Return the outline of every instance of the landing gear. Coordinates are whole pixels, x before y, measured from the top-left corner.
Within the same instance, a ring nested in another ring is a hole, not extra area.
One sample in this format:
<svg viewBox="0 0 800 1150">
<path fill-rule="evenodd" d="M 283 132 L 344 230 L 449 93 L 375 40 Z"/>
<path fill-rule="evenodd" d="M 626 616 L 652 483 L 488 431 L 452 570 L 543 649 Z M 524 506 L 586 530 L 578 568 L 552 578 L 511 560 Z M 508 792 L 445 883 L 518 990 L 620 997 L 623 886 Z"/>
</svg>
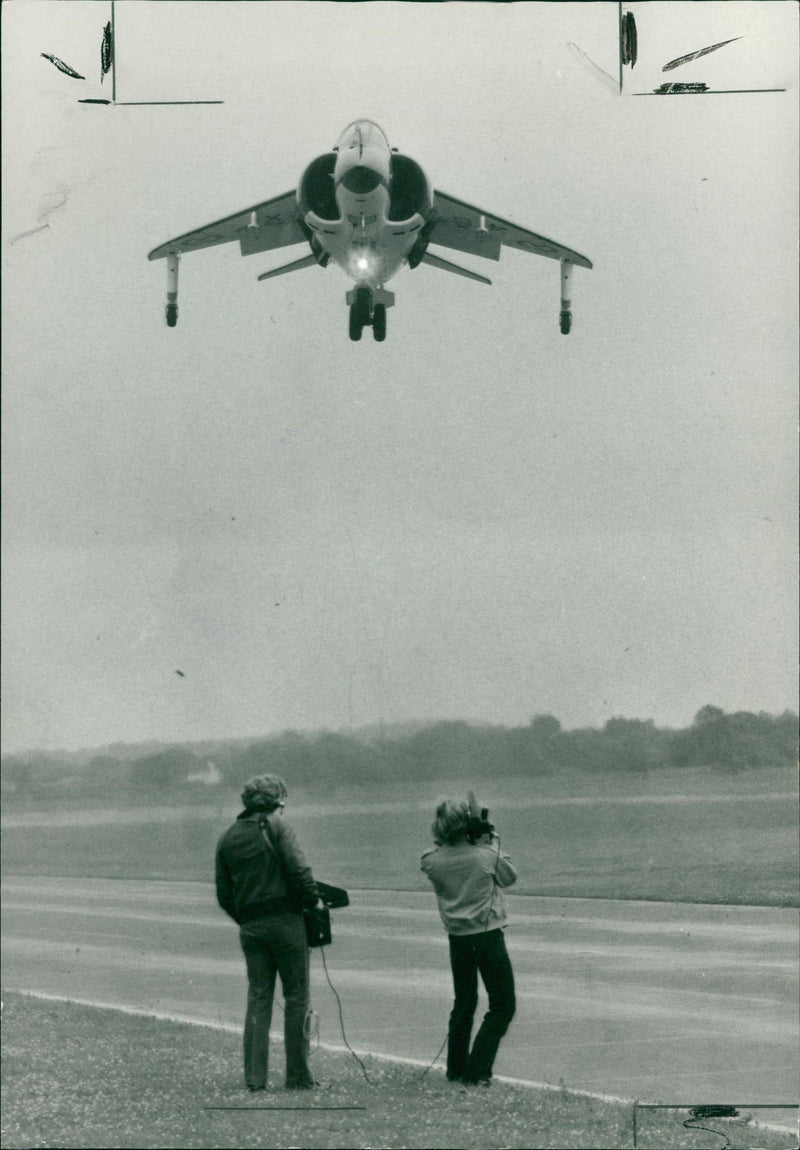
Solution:
<svg viewBox="0 0 800 1150">
<path fill-rule="evenodd" d="M 168 253 L 167 258 L 167 303 L 165 311 L 167 326 L 173 328 L 177 325 L 178 311 L 178 274 L 180 253 Z"/>
<path fill-rule="evenodd" d="M 349 323 L 349 336 L 352 341 L 359 341 L 362 335 L 363 325 L 359 308 L 354 304 L 350 306 Z"/>
<path fill-rule="evenodd" d="M 349 328 L 350 340 L 357 341 L 361 339 L 363 327 L 372 324 L 372 293 L 370 289 L 365 287 L 356 288 L 350 310 Z"/>
<path fill-rule="evenodd" d="M 384 341 L 386 337 L 386 307 L 382 304 L 377 304 L 374 309 L 372 323 L 374 340 L 380 342 Z"/>
<path fill-rule="evenodd" d="M 374 340 L 381 343 L 386 339 L 387 323 L 386 310 L 394 304 L 395 298 L 393 293 L 386 290 L 382 287 L 374 287 L 362 284 L 347 292 L 346 301 L 350 308 L 349 315 L 349 336 L 353 342 L 361 339 L 364 327 L 372 327 Z"/>
<path fill-rule="evenodd" d="M 573 265 L 571 261 L 565 259 L 561 261 L 561 295 L 560 328 L 561 333 L 566 335 L 570 332 L 572 316 L 571 311 L 571 290 L 570 285 Z"/>
</svg>

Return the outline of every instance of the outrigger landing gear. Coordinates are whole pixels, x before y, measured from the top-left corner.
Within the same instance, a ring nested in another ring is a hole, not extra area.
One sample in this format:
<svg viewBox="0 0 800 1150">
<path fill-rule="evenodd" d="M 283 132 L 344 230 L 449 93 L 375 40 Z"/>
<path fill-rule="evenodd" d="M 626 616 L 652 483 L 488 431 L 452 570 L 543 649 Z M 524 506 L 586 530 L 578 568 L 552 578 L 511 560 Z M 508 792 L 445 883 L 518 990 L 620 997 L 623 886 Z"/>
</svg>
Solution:
<svg viewBox="0 0 800 1150">
<path fill-rule="evenodd" d="M 570 260 L 561 260 L 561 296 L 560 329 L 561 333 L 566 335 L 570 332 L 572 319 L 571 308 L 570 284 L 573 266 Z"/>
<path fill-rule="evenodd" d="M 372 326 L 374 341 L 383 342 L 386 337 L 387 323 L 386 310 L 394 304 L 394 294 L 382 288 L 373 289 L 363 284 L 347 293 L 346 302 L 350 305 L 349 324 L 349 335 L 351 340 L 360 341 L 364 326 Z"/>
<path fill-rule="evenodd" d="M 177 326 L 178 310 L 177 302 L 178 294 L 178 270 L 180 257 L 179 253 L 168 253 L 167 258 L 167 291 L 166 322 L 169 327 Z"/>
</svg>

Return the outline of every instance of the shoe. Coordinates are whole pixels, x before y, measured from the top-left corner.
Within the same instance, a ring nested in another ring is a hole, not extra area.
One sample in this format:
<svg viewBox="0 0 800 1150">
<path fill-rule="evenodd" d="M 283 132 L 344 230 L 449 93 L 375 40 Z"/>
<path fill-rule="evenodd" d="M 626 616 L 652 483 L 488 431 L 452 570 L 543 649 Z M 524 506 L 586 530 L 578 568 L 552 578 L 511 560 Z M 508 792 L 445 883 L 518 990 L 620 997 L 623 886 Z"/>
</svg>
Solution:
<svg viewBox="0 0 800 1150">
<path fill-rule="evenodd" d="M 267 1086 L 262 1086 L 248 1085 L 247 1088 L 248 1092 L 252 1092 L 250 1093 L 265 1091 Z"/>
<path fill-rule="evenodd" d="M 313 1080 L 308 1082 L 292 1083 L 286 1083 L 285 1088 L 287 1090 L 312 1090 L 317 1087 L 318 1083 Z"/>
<path fill-rule="evenodd" d="M 482 1078 L 475 1079 L 465 1078 L 463 1081 L 466 1087 L 476 1087 L 489 1088 L 491 1085 L 491 1079 L 488 1077 L 480 1077 Z"/>
</svg>

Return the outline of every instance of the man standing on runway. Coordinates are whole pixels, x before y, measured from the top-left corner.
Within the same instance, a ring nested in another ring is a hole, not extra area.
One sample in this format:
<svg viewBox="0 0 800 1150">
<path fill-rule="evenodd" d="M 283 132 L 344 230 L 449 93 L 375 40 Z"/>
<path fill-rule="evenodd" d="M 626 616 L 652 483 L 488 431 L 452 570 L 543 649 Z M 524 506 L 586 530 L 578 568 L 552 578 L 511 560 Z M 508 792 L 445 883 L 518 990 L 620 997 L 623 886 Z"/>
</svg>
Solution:
<svg viewBox="0 0 800 1150">
<path fill-rule="evenodd" d="M 286 1089 L 312 1089 L 315 1083 L 308 1065 L 309 1042 L 305 1027 L 309 1004 L 309 969 L 307 944 L 302 909 L 318 903 L 318 891 L 311 871 L 290 824 L 282 817 L 287 791 L 281 778 L 265 774 L 247 782 L 241 795 L 245 809 L 218 842 L 216 854 L 216 888 L 219 905 L 239 925 L 241 945 L 245 955 L 249 983 L 244 1036 L 244 1070 L 246 1087 L 251 1091 L 266 1090 L 271 1020 L 276 974 L 280 974 L 285 1006 Z"/>
<path fill-rule="evenodd" d="M 513 972 L 503 936 L 508 916 L 501 888 L 515 883 L 517 875 L 508 855 L 501 851 L 498 837 L 489 823 L 473 818 L 468 802 L 447 799 L 438 806 L 432 832 L 436 848 L 423 853 L 420 866 L 434 886 L 440 914 L 448 935 L 455 999 L 448 1027 L 447 1079 L 472 1085 L 489 1086 L 496 1052 L 515 1012 L 515 992 Z M 470 1052 L 470 1041 L 478 997 L 478 972 L 488 993 L 489 1005 Z"/>
</svg>

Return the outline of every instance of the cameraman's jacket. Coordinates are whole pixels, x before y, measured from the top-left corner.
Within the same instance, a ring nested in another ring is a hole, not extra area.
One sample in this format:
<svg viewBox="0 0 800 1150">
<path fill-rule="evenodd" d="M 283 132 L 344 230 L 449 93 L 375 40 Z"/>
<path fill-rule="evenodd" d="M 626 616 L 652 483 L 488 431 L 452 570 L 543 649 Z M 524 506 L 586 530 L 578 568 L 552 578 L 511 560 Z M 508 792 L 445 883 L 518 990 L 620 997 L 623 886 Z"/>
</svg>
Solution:
<svg viewBox="0 0 800 1150">
<path fill-rule="evenodd" d="M 260 811 L 243 811 L 232 826 L 219 839 L 216 852 L 216 890 L 219 906 L 239 924 L 282 911 L 299 911 L 305 906 L 314 906 L 318 898 L 318 892 L 312 873 L 290 824 L 279 814 Z M 261 824 L 265 824 L 269 846 L 262 833 Z"/>
<path fill-rule="evenodd" d="M 516 881 L 517 875 L 508 855 L 498 849 L 498 841 L 473 843 L 462 841 L 452 845 L 445 844 L 427 851 L 421 857 L 421 868 L 431 881 L 437 897 L 439 912 L 447 932 L 453 935 L 468 935 L 503 927 L 508 923 L 505 898 L 500 888 L 510 886 Z"/>
</svg>

